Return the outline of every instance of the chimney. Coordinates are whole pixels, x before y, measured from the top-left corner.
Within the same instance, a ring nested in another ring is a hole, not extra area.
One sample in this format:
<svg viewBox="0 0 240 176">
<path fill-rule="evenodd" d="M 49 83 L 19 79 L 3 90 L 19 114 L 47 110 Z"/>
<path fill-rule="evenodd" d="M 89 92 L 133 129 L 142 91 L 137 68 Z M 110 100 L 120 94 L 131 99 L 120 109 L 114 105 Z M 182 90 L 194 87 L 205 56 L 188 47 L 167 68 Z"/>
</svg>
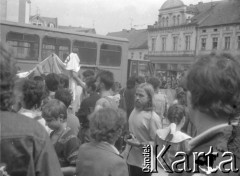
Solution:
<svg viewBox="0 0 240 176">
<path fill-rule="evenodd" d="M 31 1 L 29 0 L 19 0 L 19 7 L 18 22 L 21 23 L 29 23 L 30 11 Z"/>
</svg>

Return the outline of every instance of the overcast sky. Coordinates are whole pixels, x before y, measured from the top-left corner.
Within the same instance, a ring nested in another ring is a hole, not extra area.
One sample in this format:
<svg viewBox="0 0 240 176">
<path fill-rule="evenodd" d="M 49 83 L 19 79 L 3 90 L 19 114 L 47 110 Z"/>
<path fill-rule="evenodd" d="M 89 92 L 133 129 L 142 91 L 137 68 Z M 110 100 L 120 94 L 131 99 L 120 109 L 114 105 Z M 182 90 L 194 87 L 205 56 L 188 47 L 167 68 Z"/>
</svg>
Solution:
<svg viewBox="0 0 240 176">
<path fill-rule="evenodd" d="M 58 25 L 63 25 L 80 26 L 90 28 L 95 28 L 97 33 L 105 35 L 109 32 L 113 32 L 120 31 L 123 29 L 130 29 L 131 26 L 137 29 L 145 28 L 149 25 L 151 25 L 156 21 L 158 16 L 158 11 L 165 0 L 31 0 L 31 15 L 35 15 L 38 9 L 41 16 L 50 17 L 58 17 Z M 185 5 L 196 4 L 201 1 L 202 2 L 209 2 L 212 0 L 183 0 Z"/>
</svg>

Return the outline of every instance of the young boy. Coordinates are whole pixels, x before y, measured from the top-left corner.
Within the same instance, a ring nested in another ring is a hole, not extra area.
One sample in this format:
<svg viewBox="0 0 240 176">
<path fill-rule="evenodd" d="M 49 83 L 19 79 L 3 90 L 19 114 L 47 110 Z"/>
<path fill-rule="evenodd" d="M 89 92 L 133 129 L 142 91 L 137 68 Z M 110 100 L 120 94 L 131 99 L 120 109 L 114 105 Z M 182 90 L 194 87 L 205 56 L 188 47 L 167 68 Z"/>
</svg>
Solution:
<svg viewBox="0 0 240 176">
<path fill-rule="evenodd" d="M 57 154 L 61 167 L 61 169 L 64 175 L 74 175 L 75 173 L 76 167 L 76 162 L 79 144 L 77 137 L 74 134 L 71 130 L 71 129 L 66 126 L 67 114 L 67 109 L 65 105 L 60 101 L 55 99 L 51 99 L 53 100 L 50 100 L 43 106 L 42 111 L 42 115 L 45 120 L 46 120 L 46 124 L 49 128 L 53 130 L 50 135 L 50 138 L 53 144 Z"/>
</svg>

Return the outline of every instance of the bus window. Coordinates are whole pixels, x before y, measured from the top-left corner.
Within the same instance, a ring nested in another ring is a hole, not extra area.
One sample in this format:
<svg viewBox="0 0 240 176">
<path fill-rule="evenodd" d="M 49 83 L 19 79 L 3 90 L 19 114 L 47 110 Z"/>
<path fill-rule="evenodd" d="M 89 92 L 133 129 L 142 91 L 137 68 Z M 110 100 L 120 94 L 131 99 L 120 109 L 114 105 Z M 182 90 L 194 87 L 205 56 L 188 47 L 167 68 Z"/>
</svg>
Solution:
<svg viewBox="0 0 240 176">
<path fill-rule="evenodd" d="M 43 38 L 42 53 L 42 60 L 48 57 L 50 54 L 55 53 L 63 62 L 69 54 L 70 52 L 70 40 L 66 39 L 59 38 L 55 38 L 46 36 Z"/>
<path fill-rule="evenodd" d="M 78 54 L 79 58 L 80 58 L 80 62 L 81 64 L 92 65 L 96 65 L 97 53 L 97 44 L 93 42 L 79 41 L 74 41 L 73 46 L 73 52 Z"/>
<path fill-rule="evenodd" d="M 7 35 L 6 40 L 8 44 L 13 50 L 16 55 L 17 60 L 18 59 L 27 60 L 38 60 L 39 52 L 39 37 L 36 35 L 25 34 L 12 32 L 9 32 Z"/>
<path fill-rule="evenodd" d="M 122 51 L 120 46 L 104 44 L 101 45 L 100 54 L 100 59 L 99 64 L 105 66 L 112 66 L 116 67 L 121 65 L 121 59 Z"/>
</svg>

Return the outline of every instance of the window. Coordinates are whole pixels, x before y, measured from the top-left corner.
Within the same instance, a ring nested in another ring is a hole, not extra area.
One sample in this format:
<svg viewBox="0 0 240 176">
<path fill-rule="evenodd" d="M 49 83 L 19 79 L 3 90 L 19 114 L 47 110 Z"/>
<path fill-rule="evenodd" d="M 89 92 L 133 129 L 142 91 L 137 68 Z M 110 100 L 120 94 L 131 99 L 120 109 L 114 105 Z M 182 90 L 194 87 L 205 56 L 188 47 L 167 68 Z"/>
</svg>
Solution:
<svg viewBox="0 0 240 176">
<path fill-rule="evenodd" d="M 111 66 L 116 67 L 121 65 L 122 49 L 121 47 L 116 45 L 102 44 L 100 48 L 100 57 L 99 64 L 102 65 L 107 66 Z"/>
<path fill-rule="evenodd" d="M 131 55 L 131 59 L 135 58 L 134 57 L 134 52 L 132 52 Z"/>
<path fill-rule="evenodd" d="M 230 49 L 230 37 L 225 37 L 225 48 L 223 49 L 228 50 Z"/>
<path fill-rule="evenodd" d="M 206 33 L 206 29 L 204 29 L 203 28 L 202 33 Z"/>
<path fill-rule="evenodd" d="M 177 25 L 180 25 L 180 15 L 178 15 L 177 18 Z"/>
<path fill-rule="evenodd" d="M 217 37 L 213 37 L 212 41 L 213 41 L 212 45 L 212 49 L 217 49 L 218 43 L 218 38 Z"/>
<path fill-rule="evenodd" d="M 240 37 L 239 35 L 237 39 L 238 41 L 237 40 L 238 45 L 238 49 L 240 50 Z"/>
<path fill-rule="evenodd" d="M 215 27 L 214 32 L 217 32 L 219 30 L 216 28 Z"/>
<path fill-rule="evenodd" d="M 173 24 L 175 27 L 176 23 L 176 16 L 173 16 Z"/>
<path fill-rule="evenodd" d="M 152 38 L 152 49 L 151 47 L 152 51 L 155 51 L 156 47 L 155 49 L 156 43 L 156 38 Z"/>
<path fill-rule="evenodd" d="M 39 37 L 36 35 L 25 34 L 12 32 L 9 32 L 6 37 L 6 40 L 8 44 L 13 50 L 15 52 L 16 56 L 17 59 L 30 60 L 38 60 L 39 54 Z"/>
<path fill-rule="evenodd" d="M 80 63 L 82 64 L 91 65 L 96 65 L 97 55 L 97 44 L 93 42 L 81 41 L 74 41 L 73 44 L 73 52 L 77 53 L 80 59 Z"/>
<path fill-rule="evenodd" d="M 55 53 L 63 62 L 69 54 L 70 52 L 70 40 L 61 38 L 55 38 L 46 36 L 43 38 L 42 53 L 42 60 L 46 58 L 47 58 L 50 54 Z"/>
<path fill-rule="evenodd" d="M 165 51 L 166 49 L 166 37 L 162 37 L 162 51 Z"/>
<path fill-rule="evenodd" d="M 165 23 L 165 17 L 163 17 L 162 20 L 162 27 L 164 27 Z"/>
<path fill-rule="evenodd" d="M 178 38 L 179 37 L 175 36 L 173 38 L 173 50 L 176 51 L 177 51 L 178 47 Z"/>
<path fill-rule="evenodd" d="M 166 21 L 166 28 L 168 25 L 169 18 L 167 16 Z"/>
<path fill-rule="evenodd" d="M 190 36 L 188 35 L 186 36 L 185 37 L 185 50 L 190 50 Z"/>
<path fill-rule="evenodd" d="M 202 38 L 201 41 L 201 50 L 205 50 L 206 48 L 206 38 Z"/>
<path fill-rule="evenodd" d="M 142 59 L 142 52 L 139 52 L 139 59 Z"/>
</svg>

